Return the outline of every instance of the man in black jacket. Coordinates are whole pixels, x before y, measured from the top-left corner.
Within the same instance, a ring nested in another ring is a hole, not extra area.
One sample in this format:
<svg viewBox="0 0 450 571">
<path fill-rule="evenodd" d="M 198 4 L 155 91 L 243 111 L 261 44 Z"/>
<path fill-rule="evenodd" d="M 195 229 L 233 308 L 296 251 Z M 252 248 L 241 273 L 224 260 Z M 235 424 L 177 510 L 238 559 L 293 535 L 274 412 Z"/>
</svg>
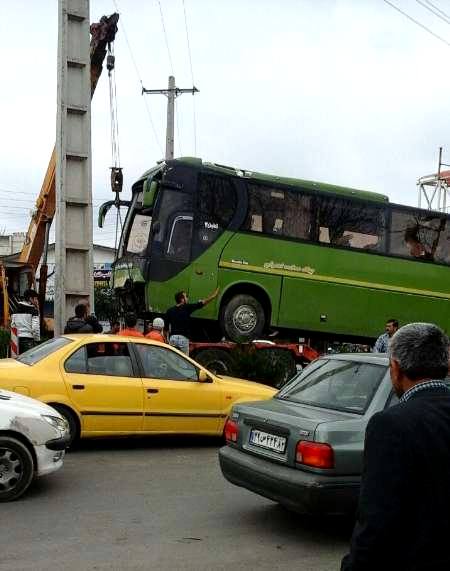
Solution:
<svg viewBox="0 0 450 571">
<path fill-rule="evenodd" d="M 69 319 L 64 330 L 64 334 L 77 333 L 100 333 L 104 330 L 94 315 L 88 315 L 88 305 L 85 303 L 80 303 L 75 308 L 75 316 Z"/>
<path fill-rule="evenodd" d="M 450 390 L 443 381 L 448 374 L 449 339 L 435 324 L 414 323 L 402 327 L 392 338 L 390 346 L 390 370 L 393 387 L 400 400 L 399 404 L 374 415 L 368 423 L 366 434 L 364 465 L 357 521 L 353 534 L 350 552 L 342 561 L 341 571 L 395 570 L 400 571 L 442 571 L 450 569 L 450 435 Z"/>
</svg>

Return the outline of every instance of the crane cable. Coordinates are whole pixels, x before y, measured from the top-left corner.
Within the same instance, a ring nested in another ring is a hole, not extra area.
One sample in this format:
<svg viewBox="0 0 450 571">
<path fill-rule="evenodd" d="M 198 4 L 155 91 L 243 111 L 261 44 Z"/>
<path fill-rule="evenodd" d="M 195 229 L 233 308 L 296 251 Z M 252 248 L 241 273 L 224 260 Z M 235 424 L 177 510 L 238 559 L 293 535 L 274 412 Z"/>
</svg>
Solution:
<svg viewBox="0 0 450 571">
<path fill-rule="evenodd" d="M 122 190 L 123 184 L 123 177 L 122 168 L 120 165 L 119 131 L 117 104 L 117 91 L 115 73 L 115 63 L 114 46 L 110 42 L 107 47 L 107 64 L 109 87 L 110 118 L 111 132 L 111 189 L 115 195 L 116 216 L 115 231 L 115 243 L 114 247 L 117 258 L 118 250 L 119 230 L 122 234 L 122 220 L 120 212 L 120 201 L 119 194 Z"/>
</svg>

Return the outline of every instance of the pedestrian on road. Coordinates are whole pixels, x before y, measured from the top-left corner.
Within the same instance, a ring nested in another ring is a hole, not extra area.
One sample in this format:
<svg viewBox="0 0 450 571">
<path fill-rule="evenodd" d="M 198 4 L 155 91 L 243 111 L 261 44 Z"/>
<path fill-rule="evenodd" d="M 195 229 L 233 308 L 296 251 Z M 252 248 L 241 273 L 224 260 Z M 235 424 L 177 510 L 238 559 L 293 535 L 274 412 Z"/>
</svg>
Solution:
<svg viewBox="0 0 450 571">
<path fill-rule="evenodd" d="M 118 334 L 120 331 L 120 322 L 118 321 L 114 321 L 111 326 L 111 329 L 110 334 Z"/>
<path fill-rule="evenodd" d="M 389 344 L 392 337 L 399 328 L 399 322 L 395 319 L 390 319 L 386 321 L 385 329 L 385 333 L 379 336 L 375 344 L 373 352 L 378 353 L 389 353 Z"/>
<path fill-rule="evenodd" d="M 130 312 L 125 314 L 125 328 L 116 335 L 122 336 L 137 337 L 144 337 L 143 333 L 137 329 L 137 318 L 136 313 Z"/>
<path fill-rule="evenodd" d="M 390 373 L 394 391 L 400 399 L 398 404 L 374 415 L 367 425 L 362 479 L 357 521 L 352 537 L 350 552 L 342 561 L 341 571 L 442 571 L 450 569 L 450 550 L 448 544 L 450 533 L 450 391 L 443 381 L 448 373 L 449 339 L 436 325 L 423 323 L 413 323 L 403 327 L 392 337 L 390 347 Z"/>
<path fill-rule="evenodd" d="M 94 315 L 88 315 L 90 305 L 85 302 L 77 304 L 74 310 L 75 316 L 70 318 L 67 322 L 64 332 L 65 334 L 76 333 L 100 333 L 104 330 Z"/>
<path fill-rule="evenodd" d="M 11 317 L 11 326 L 17 329 L 18 345 L 19 355 L 35 346 L 34 345 L 40 341 L 40 322 L 38 296 L 37 292 L 31 289 L 27 289 L 24 293 L 24 300 L 19 302 Z"/>
<path fill-rule="evenodd" d="M 165 324 L 163 318 L 158 317 L 153 320 L 152 327 L 151 331 L 146 335 L 146 338 L 158 341 L 166 344 L 166 340 L 164 336 L 164 330 Z"/>
<path fill-rule="evenodd" d="M 194 303 L 188 303 L 188 297 L 186 291 L 180 291 L 175 294 L 176 305 L 172 307 L 167 311 L 166 318 L 166 322 L 169 329 L 169 343 L 189 356 L 190 319 L 191 314 L 195 311 L 207 305 L 219 295 L 219 287 L 214 292 L 204 299 Z"/>
</svg>

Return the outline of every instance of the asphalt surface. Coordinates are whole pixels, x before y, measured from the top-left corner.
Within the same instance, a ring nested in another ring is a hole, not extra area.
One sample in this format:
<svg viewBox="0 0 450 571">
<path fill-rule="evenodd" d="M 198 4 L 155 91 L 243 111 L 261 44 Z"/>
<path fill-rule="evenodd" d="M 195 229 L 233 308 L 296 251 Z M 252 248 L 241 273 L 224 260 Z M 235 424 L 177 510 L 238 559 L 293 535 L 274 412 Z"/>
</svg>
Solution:
<svg viewBox="0 0 450 571">
<path fill-rule="evenodd" d="M 20 501 L 0 505 L 0 570 L 139 570 L 156 569 L 179 570 L 293 569 L 325 571 L 338 570 L 342 555 L 346 552 L 351 531 L 350 523 L 339 520 L 311 520 L 289 512 L 269 501 L 230 484 L 222 478 L 216 453 L 221 443 L 216 440 L 149 439 L 86 441 L 79 448 L 67 455 L 64 468 L 54 475 L 39 479 Z"/>
</svg>

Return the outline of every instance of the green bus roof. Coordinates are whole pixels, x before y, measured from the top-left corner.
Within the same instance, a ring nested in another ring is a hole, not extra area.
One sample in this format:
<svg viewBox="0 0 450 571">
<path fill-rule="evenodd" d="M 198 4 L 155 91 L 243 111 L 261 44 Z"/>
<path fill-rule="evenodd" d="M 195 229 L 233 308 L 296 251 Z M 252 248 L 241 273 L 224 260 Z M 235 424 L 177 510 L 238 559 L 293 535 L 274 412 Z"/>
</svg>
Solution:
<svg viewBox="0 0 450 571">
<path fill-rule="evenodd" d="M 248 180 L 259 181 L 270 183 L 283 184 L 301 189 L 313 191 L 317 191 L 378 202 L 389 202 L 389 198 L 385 195 L 379 193 L 313 181 L 293 178 L 276 176 L 258 172 L 241 169 L 220 164 L 202 161 L 202 159 L 194 157 L 181 157 L 173 160 L 182 164 L 190 165 L 220 174 L 225 174 L 242 177 Z M 141 178 L 146 178 L 152 169 L 150 169 Z"/>
</svg>

